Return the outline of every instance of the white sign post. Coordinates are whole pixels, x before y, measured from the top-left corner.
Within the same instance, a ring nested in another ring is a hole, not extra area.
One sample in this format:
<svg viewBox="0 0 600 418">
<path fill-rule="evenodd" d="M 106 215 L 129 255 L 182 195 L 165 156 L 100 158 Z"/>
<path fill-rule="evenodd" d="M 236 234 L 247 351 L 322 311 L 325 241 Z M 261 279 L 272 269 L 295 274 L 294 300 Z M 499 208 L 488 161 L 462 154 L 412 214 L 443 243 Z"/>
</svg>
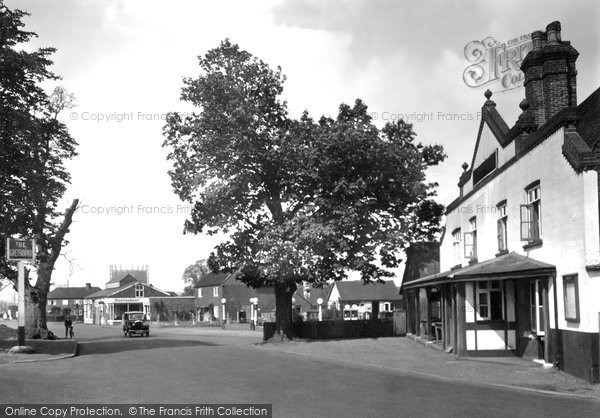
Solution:
<svg viewBox="0 0 600 418">
<path fill-rule="evenodd" d="M 25 261 L 34 261 L 36 256 L 36 247 L 34 239 L 21 239 L 7 238 L 6 253 L 6 257 L 7 261 L 18 261 L 18 293 L 19 297 L 18 304 L 18 346 L 21 347 L 25 346 L 25 266 Z"/>
</svg>

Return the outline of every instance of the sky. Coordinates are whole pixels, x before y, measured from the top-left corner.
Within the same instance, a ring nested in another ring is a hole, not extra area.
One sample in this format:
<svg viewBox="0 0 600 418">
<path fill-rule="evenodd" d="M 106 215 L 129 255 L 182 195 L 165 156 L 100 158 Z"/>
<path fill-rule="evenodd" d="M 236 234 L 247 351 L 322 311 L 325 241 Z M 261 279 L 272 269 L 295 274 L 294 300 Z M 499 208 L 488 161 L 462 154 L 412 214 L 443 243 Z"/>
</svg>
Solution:
<svg viewBox="0 0 600 418">
<path fill-rule="evenodd" d="M 275 0 L 260 1 L 46 0 L 6 0 L 8 7 L 29 11 L 25 27 L 40 36 L 24 48 L 55 47 L 53 71 L 63 78 L 46 86 L 50 90 L 60 84 L 77 97 L 77 106 L 59 116 L 79 144 L 77 157 L 67 164 L 73 179 L 62 204 L 66 208 L 74 197 L 81 201 L 68 237 L 70 245 L 66 247 L 53 275 L 54 285 L 84 286 L 86 282 L 104 288 L 111 264 L 124 266 L 149 265 L 151 284 L 165 290 L 181 291 L 185 283 L 180 279 L 186 266 L 206 257 L 225 236 L 183 235 L 183 224 L 190 210 L 173 192 L 168 174 L 167 150 L 162 148 L 164 119 L 168 111 L 193 111 L 189 104 L 180 101 L 182 78 L 199 76 L 198 57 L 228 38 L 273 67 L 280 66 L 287 77 L 283 92 L 292 118 L 307 110 L 314 117 L 337 114 L 338 105 L 362 98 L 378 126 L 401 117 L 412 124 L 420 142 L 443 145 L 448 156 L 444 163 L 429 170 L 428 179 L 439 183 L 437 200 L 447 205 L 458 196 L 457 184 L 463 162 L 470 162 L 480 121 L 479 114 L 487 87 L 494 92 L 492 99 L 509 126 L 513 125 L 520 111 L 517 104 L 524 98 L 524 89 L 518 86 L 507 91 L 497 80 L 478 88 L 467 86 L 462 75 L 471 63 L 464 55 L 467 44 L 490 37 L 502 44 L 528 34 L 558 19 L 562 25 L 562 40 L 569 40 L 579 52 L 577 90 L 579 103 L 600 86 L 599 3 L 595 1 L 497 1 Z"/>
</svg>

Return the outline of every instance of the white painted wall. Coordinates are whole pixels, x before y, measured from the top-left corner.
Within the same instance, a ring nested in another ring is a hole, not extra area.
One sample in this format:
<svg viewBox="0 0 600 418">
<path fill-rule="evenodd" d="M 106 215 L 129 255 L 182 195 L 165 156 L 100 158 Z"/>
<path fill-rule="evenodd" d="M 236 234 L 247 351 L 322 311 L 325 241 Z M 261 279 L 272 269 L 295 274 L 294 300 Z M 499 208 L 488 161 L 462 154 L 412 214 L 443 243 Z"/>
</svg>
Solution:
<svg viewBox="0 0 600 418">
<path fill-rule="evenodd" d="M 564 131 L 560 129 L 502 173 L 476 192 L 458 207 L 448 214 L 446 220 L 446 233 L 440 248 L 441 270 L 445 271 L 456 265 L 453 253 L 451 232 L 459 226 L 463 232 L 468 231 L 469 219 L 477 216 L 477 253 L 479 262 L 494 258 L 497 251 L 497 222 L 496 204 L 507 199 L 507 221 L 508 249 L 537 260 L 556 265 L 557 270 L 559 327 L 565 329 L 598 332 L 598 313 L 600 309 L 600 275 L 586 272 L 585 265 L 600 264 L 600 227 L 598 217 L 598 182 L 597 173 L 593 171 L 577 174 L 562 154 L 562 148 Z M 526 203 L 525 186 L 536 180 L 540 180 L 541 190 L 541 232 L 543 246 L 525 251 L 522 246 L 527 243 L 520 241 L 520 205 Z M 562 275 L 578 273 L 579 282 L 580 324 L 565 322 L 564 314 Z M 463 266 L 469 263 L 464 258 L 464 246 L 461 242 L 461 261 Z"/>
</svg>

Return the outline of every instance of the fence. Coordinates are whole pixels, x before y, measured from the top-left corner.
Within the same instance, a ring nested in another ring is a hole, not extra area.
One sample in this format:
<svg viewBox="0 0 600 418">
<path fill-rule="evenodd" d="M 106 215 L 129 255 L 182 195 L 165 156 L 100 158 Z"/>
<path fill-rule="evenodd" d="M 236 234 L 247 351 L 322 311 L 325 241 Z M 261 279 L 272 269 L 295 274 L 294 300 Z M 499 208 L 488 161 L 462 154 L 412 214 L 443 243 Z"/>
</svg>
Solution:
<svg viewBox="0 0 600 418">
<path fill-rule="evenodd" d="M 393 319 L 378 319 L 376 320 L 342 320 L 294 322 L 292 326 L 295 336 L 299 338 L 316 340 L 325 339 L 373 338 L 384 337 L 391 337 L 396 335 Z M 267 340 L 273 337 L 275 333 L 275 322 L 269 322 L 264 324 L 263 333 L 263 340 Z"/>
</svg>

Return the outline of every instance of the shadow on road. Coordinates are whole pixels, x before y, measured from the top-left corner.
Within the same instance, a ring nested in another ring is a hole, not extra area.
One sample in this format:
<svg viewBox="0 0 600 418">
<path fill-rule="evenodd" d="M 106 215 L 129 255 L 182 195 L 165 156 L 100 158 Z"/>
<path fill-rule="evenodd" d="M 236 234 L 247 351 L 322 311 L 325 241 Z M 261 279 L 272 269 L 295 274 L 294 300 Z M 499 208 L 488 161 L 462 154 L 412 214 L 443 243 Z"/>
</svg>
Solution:
<svg viewBox="0 0 600 418">
<path fill-rule="evenodd" d="M 167 348 L 205 346 L 218 346 L 218 344 L 194 340 L 179 340 L 141 337 L 133 339 L 93 341 L 78 343 L 78 355 L 107 354 L 128 351 Z"/>
</svg>

